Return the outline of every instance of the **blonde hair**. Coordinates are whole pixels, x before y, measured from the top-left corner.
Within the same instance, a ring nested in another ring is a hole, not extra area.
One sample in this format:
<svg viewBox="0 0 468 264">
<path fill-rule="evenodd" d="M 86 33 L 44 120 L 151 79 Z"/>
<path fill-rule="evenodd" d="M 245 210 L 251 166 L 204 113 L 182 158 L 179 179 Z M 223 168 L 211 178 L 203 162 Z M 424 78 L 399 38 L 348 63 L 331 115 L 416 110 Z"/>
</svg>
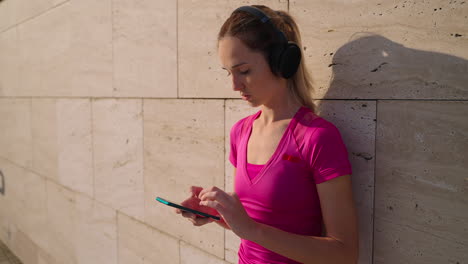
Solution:
<svg viewBox="0 0 468 264">
<path fill-rule="evenodd" d="M 284 11 L 275 11 L 268 7 L 263 5 L 251 5 L 261 10 L 270 17 L 271 21 L 276 28 L 284 33 L 288 41 L 294 41 L 301 49 L 301 54 L 302 58 L 297 71 L 291 78 L 287 79 L 287 86 L 292 95 L 303 105 L 315 112 L 315 107 L 311 95 L 314 91 L 311 76 L 305 64 L 302 48 L 302 43 L 298 27 L 291 15 Z M 223 24 L 218 34 L 218 41 L 227 36 L 237 37 L 248 47 L 252 50 L 261 52 L 267 61 L 269 61 L 270 50 L 271 46 L 279 41 L 277 35 L 271 27 L 263 23 L 255 16 L 247 12 L 240 11 L 232 14 Z M 272 72 L 276 75 L 278 73 Z"/>
</svg>

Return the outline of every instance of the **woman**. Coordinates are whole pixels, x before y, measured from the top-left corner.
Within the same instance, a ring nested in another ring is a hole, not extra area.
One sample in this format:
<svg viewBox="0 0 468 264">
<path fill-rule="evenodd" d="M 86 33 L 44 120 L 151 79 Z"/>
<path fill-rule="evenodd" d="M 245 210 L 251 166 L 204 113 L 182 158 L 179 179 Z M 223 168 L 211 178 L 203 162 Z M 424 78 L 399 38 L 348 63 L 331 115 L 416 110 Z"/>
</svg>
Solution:
<svg viewBox="0 0 468 264">
<path fill-rule="evenodd" d="M 300 59 L 300 35 L 296 24 L 290 15 L 283 11 L 274 11 L 267 7 L 256 5 L 236 9 L 224 23 L 218 35 L 218 54 L 224 69 L 232 79 L 233 90 L 240 92 L 241 97 L 253 107 L 259 106 L 261 110 L 255 114 L 239 120 L 231 129 L 230 138 L 231 146 L 229 158 L 234 167 L 234 193 L 227 193 L 217 187 L 206 188 L 191 186 L 192 195 L 181 204 L 209 213 L 220 215 L 221 219 L 217 224 L 232 231 L 242 239 L 238 254 L 240 263 L 358 263 L 358 242 L 357 219 L 350 178 L 351 169 L 346 148 L 339 132 L 333 124 L 315 115 L 310 95 L 311 89 L 310 78 L 304 64 Z M 198 226 L 212 222 L 212 218 L 202 218 L 190 213 L 175 210 Z M 322 236 L 322 220 L 326 230 L 325 236 Z M 288 45 L 285 39 L 293 42 Z"/>
</svg>

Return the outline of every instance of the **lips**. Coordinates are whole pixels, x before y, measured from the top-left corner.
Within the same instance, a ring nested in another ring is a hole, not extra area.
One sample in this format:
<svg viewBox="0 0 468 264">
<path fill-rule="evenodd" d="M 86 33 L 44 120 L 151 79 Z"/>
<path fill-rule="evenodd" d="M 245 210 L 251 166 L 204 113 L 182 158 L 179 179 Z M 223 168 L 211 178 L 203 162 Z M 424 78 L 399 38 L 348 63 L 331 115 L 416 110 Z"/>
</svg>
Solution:
<svg viewBox="0 0 468 264">
<path fill-rule="evenodd" d="M 243 100 L 249 100 L 251 96 L 249 95 L 241 95 Z"/>
</svg>

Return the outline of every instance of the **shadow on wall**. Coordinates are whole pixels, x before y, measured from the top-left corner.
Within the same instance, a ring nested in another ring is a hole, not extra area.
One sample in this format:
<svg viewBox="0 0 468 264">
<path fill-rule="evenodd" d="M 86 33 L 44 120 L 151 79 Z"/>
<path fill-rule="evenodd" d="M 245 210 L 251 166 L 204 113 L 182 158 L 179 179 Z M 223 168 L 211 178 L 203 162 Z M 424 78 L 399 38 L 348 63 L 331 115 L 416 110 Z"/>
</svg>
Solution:
<svg viewBox="0 0 468 264">
<path fill-rule="evenodd" d="M 333 67 L 333 71 L 330 86 L 324 98 L 329 99 L 337 98 L 358 99 L 438 99 L 460 100 L 468 98 L 468 61 L 462 58 L 442 53 L 425 51 L 408 48 L 379 35 L 363 33 L 358 33 L 353 36 L 351 41 L 341 47 L 335 52 L 332 62 L 328 67 Z"/>
</svg>

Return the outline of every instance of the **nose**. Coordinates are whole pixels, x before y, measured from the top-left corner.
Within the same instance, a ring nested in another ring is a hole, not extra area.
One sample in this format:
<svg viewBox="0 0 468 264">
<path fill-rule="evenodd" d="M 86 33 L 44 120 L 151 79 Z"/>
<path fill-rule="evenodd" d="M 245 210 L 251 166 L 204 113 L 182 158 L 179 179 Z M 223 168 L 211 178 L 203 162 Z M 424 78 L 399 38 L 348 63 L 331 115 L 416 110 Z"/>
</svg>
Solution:
<svg viewBox="0 0 468 264">
<path fill-rule="evenodd" d="M 243 86 L 243 84 L 239 77 L 233 75 L 232 78 L 232 88 L 234 91 L 238 91 L 242 90 Z"/>
</svg>

